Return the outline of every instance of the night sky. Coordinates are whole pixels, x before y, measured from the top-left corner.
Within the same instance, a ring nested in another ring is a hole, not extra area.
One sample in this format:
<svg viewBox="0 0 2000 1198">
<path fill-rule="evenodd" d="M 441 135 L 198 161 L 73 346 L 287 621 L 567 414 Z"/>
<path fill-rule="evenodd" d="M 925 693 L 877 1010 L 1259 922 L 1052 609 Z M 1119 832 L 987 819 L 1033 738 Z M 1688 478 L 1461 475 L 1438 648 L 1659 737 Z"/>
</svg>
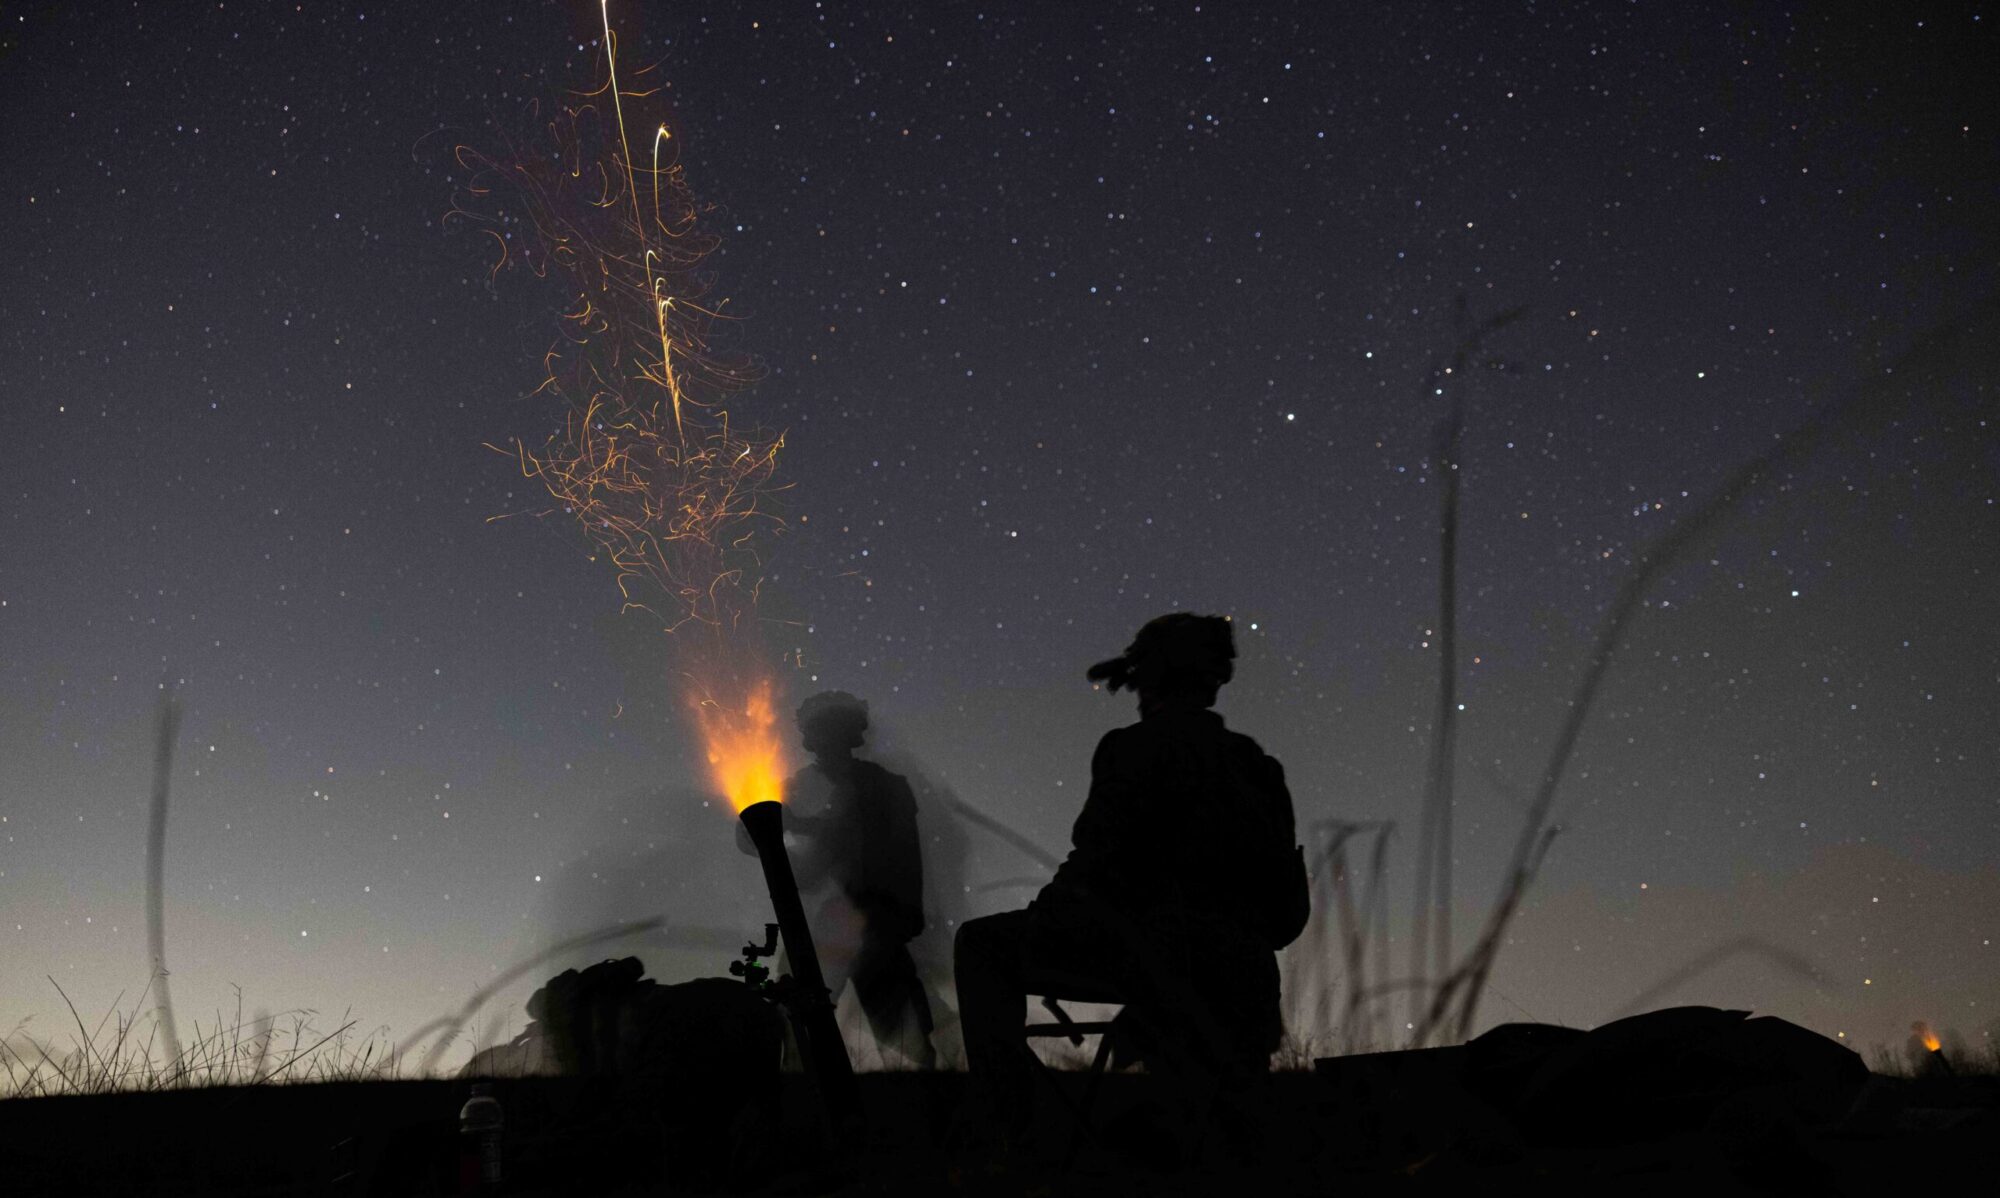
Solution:
<svg viewBox="0 0 2000 1198">
<path fill-rule="evenodd" d="M 657 98 L 723 246 L 708 264 L 765 376 L 731 411 L 785 434 L 783 513 L 758 612 L 785 709 L 831 685 L 869 700 L 883 757 L 916 775 L 937 849 L 934 962 L 954 920 L 1023 903 L 1042 874 L 1027 856 L 943 813 L 952 794 L 1060 853 L 1085 791 L 1093 742 L 1133 711 L 1082 678 L 1149 617 L 1179 608 L 1234 616 L 1242 657 L 1220 710 L 1286 765 L 1301 821 L 1394 819 L 1395 932 L 1402 937 L 1435 695 L 1439 386 L 1466 386 L 1457 925 L 1485 912 L 1608 601 L 1641 552 L 1777 438 L 1860 396 L 1660 580 L 1619 651 L 1557 797 L 1559 836 L 1500 962 L 1482 1019 L 1600 1023 L 1683 962 L 1744 937 L 1760 944 L 1656 999 L 1753 1008 L 1868 1046 L 1898 1045 L 1918 1018 L 1979 1044 L 2000 1030 L 2000 514 L 1994 18 L 1976 6 L 1881 6 L 1875 18 L 1766 5 L 618 4 L 621 69 L 659 64 Z M 545 438 L 563 412 L 534 388 L 568 294 L 517 269 L 489 278 L 493 240 L 444 217 L 465 177 L 451 152 L 529 131 L 529 107 L 602 80 L 596 4 L 268 5 L 9 6 L 0 61 L 0 1023 L 62 1040 L 62 990 L 92 1019 L 146 984 L 145 838 L 154 713 L 165 684 L 186 704 L 166 856 L 167 949 L 182 1024 L 243 1004 L 405 1034 L 554 940 L 616 920 L 666 916 L 679 938 L 625 944 L 666 980 L 716 973 L 768 916 L 760 876 L 710 789 L 675 686 L 674 640 L 620 607 L 614 578 L 566 518 L 489 520 L 543 499 L 487 442 Z M 1528 307 L 1490 346 L 1506 367 L 1440 378 L 1460 296 L 1474 319 Z M 529 978 L 488 1008 L 519 1029 Z"/>
</svg>

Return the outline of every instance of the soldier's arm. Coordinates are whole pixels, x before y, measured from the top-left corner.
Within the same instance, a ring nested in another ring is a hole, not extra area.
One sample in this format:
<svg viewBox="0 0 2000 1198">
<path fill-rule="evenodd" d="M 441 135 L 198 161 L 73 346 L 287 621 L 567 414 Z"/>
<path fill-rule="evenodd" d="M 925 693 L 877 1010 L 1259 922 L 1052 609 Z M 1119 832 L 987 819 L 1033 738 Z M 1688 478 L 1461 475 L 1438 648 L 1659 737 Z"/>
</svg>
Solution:
<svg viewBox="0 0 2000 1198">
<path fill-rule="evenodd" d="M 1296 843 L 1296 818 L 1294 804 L 1287 785 L 1282 765 L 1274 758 L 1264 754 L 1262 760 L 1266 775 L 1265 788 L 1269 796 L 1270 812 L 1268 817 L 1272 823 L 1274 833 L 1281 835 L 1285 844 Z"/>
<path fill-rule="evenodd" d="M 1129 855 L 1145 840 L 1143 787 L 1122 728 L 1105 734 L 1093 755 L 1091 783 L 1085 803 L 1073 826 L 1072 841 L 1076 854 L 1090 862 L 1090 884 L 1114 884 L 1126 874 Z"/>
<path fill-rule="evenodd" d="M 926 923 L 923 902 L 924 890 L 922 848 L 916 801 L 906 778 L 891 773 L 893 781 L 890 791 L 892 822 L 890 831 L 895 859 L 899 864 L 899 898 L 913 924 L 909 934 L 914 936 L 922 931 Z"/>
</svg>

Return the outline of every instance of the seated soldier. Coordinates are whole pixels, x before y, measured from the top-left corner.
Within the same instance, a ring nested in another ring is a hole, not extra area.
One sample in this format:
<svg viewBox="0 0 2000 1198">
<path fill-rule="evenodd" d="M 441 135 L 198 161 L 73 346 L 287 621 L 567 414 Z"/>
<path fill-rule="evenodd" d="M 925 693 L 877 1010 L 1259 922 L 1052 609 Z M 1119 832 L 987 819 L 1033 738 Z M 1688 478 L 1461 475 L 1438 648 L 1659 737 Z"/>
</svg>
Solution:
<svg viewBox="0 0 2000 1198">
<path fill-rule="evenodd" d="M 1281 766 L 1248 737 L 1229 730 L 1211 706 L 1233 673 L 1234 635 L 1226 618 L 1174 612 L 1147 623 L 1123 655 L 1090 668 L 1091 681 L 1138 691 L 1140 722 L 1105 734 L 1094 753 L 1090 791 L 1074 826 L 1072 852 L 1028 909 L 970 920 L 959 929 L 954 954 L 961 1022 L 977 1110 L 1000 1123 L 992 1132 L 1010 1139 L 1026 1124 L 1032 1063 L 1021 1033 L 1029 985 L 1051 975 L 1109 984 L 1128 1001 L 1119 1023 L 1141 1046 L 1151 1070 L 1225 1078 L 1264 1070 L 1282 1035 L 1275 953 L 1302 930 L 1309 908 L 1302 860 L 1294 844 L 1294 814 Z"/>
</svg>

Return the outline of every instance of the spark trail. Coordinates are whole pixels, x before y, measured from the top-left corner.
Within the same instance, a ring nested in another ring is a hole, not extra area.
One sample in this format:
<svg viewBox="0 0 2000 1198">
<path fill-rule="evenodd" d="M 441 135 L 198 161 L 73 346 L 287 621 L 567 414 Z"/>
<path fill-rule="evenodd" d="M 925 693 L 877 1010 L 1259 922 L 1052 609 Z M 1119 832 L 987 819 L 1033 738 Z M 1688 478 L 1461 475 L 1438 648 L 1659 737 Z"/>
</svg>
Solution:
<svg viewBox="0 0 2000 1198">
<path fill-rule="evenodd" d="M 726 404 L 760 375 L 750 358 L 723 347 L 729 321 L 705 263 L 719 243 L 679 161 L 679 139 L 660 121 L 642 162 L 631 151 L 626 104 L 640 108 L 661 90 L 621 82 L 607 2 L 602 2 L 604 81 L 536 115 L 537 137 L 495 156 L 461 144 L 454 155 L 466 173 L 449 216 L 469 221 L 496 244 L 491 278 L 518 264 L 570 293 L 536 393 L 558 401 L 562 425 L 535 446 L 522 439 L 487 447 L 515 459 L 521 472 L 544 487 L 549 503 L 518 515 L 572 518 L 615 573 L 625 612 L 645 612 L 670 634 L 716 781 L 737 807 L 777 795 L 782 772 L 771 702 L 773 683 L 757 649 L 754 617 L 765 548 L 785 527 L 773 504 L 782 436 L 733 419 Z"/>
</svg>

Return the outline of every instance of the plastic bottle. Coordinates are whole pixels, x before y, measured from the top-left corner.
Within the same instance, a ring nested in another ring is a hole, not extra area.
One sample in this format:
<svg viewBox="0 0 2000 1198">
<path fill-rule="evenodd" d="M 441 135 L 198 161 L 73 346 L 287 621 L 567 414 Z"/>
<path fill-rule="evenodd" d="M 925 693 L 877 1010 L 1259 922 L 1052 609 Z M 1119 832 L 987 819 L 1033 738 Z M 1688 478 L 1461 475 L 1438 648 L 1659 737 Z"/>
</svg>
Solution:
<svg viewBox="0 0 2000 1198">
<path fill-rule="evenodd" d="M 477 1082 L 471 1086 L 471 1096 L 460 1110 L 461 1160 L 461 1187 L 468 1193 L 497 1193 L 502 1180 L 502 1138 L 504 1111 L 491 1082 Z"/>
</svg>

